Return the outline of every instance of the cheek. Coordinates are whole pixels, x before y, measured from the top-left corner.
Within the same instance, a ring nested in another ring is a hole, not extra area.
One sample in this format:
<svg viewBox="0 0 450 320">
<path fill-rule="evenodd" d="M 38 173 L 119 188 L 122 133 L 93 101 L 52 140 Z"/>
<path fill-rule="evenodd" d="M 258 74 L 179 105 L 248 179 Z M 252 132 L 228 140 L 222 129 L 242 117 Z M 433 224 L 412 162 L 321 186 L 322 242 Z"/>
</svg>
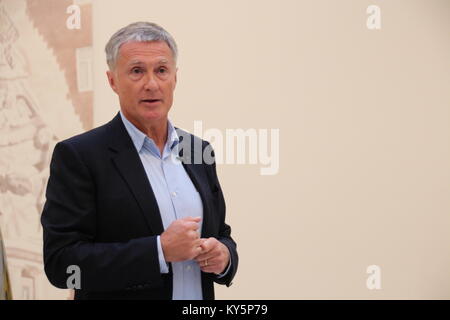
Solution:
<svg viewBox="0 0 450 320">
<path fill-rule="evenodd" d="M 123 83 L 120 88 L 120 92 L 122 96 L 123 99 L 126 100 L 130 101 L 136 99 L 134 98 L 138 97 L 138 85 L 133 83 Z"/>
<path fill-rule="evenodd" d="M 175 88 L 175 83 L 171 83 L 166 86 L 165 87 L 165 92 L 166 96 L 171 98 L 173 97 L 173 93 Z"/>
</svg>

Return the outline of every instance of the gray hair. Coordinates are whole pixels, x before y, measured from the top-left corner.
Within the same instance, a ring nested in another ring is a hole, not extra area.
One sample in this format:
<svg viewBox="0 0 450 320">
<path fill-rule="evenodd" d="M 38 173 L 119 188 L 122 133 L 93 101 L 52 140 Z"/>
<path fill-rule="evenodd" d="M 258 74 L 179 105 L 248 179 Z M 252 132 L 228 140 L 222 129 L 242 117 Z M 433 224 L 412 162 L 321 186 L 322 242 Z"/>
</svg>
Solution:
<svg viewBox="0 0 450 320">
<path fill-rule="evenodd" d="M 178 52 L 176 43 L 172 36 L 167 31 L 157 24 L 148 22 L 136 22 L 122 28 L 112 35 L 105 48 L 107 63 L 110 70 L 114 70 L 120 47 L 125 43 L 130 42 L 164 41 L 165 41 L 171 50 L 176 63 Z"/>
</svg>

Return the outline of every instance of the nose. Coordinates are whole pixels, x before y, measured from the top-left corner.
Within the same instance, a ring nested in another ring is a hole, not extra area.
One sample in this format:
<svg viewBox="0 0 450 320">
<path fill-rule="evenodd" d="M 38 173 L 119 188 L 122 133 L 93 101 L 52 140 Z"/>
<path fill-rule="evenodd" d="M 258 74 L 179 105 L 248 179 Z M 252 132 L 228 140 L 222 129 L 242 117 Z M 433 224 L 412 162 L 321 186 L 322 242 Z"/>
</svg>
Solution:
<svg viewBox="0 0 450 320">
<path fill-rule="evenodd" d="M 144 89 L 147 90 L 151 91 L 155 91 L 159 89 L 159 85 L 154 75 L 152 74 L 148 74 L 146 77 L 144 85 Z"/>
</svg>

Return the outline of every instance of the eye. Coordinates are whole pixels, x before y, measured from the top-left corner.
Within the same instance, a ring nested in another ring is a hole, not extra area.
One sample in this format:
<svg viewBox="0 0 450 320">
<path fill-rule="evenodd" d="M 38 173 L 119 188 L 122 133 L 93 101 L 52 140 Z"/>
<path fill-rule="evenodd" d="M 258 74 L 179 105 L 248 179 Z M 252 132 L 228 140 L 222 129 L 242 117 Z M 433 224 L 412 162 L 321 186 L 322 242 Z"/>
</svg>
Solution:
<svg viewBox="0 0 450 320">
<path fill-rule="evenodd" d="M 167 69 L 163 67 L 161 67 L 158 69 L 158 73 L 162 73 L 162 74 L 167 72 Z"/>
<path fill-rule="evenodd" d="M 142 69 L 137 67 L 131 69 L 131 73 L 135 74 L 139 74 L 142 73 Z"/>
</svg>

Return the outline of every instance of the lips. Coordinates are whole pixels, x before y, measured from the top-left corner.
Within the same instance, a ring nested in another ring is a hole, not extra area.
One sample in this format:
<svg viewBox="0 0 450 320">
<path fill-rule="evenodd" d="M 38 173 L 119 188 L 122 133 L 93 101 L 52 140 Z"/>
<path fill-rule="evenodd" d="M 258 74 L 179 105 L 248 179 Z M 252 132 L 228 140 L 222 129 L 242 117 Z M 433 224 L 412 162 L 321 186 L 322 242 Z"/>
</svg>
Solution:
<svg viewBox="0 0 450 320">
<path fill-rule="evenodd" d="M 162 100 L 158 99 L 142 99 L 141 102 L 152 103 L 158 102 Z"/>
</svg>

